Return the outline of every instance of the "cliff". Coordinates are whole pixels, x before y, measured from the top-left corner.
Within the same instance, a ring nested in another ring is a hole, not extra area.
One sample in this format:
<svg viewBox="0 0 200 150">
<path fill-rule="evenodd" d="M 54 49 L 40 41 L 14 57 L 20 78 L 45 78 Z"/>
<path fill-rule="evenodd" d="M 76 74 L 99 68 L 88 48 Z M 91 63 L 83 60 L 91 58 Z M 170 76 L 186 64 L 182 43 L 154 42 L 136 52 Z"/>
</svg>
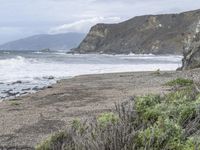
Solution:
<svg viewBox="0 0 200 150">
<path fill-rule="evenodd" d="M 196 29 L 192 32 L 194 33 L 189 34 L 185 41 L 184 54 L 182 70 L 186 70 L 191 69 L 200 68 L 200 19 L 196 26 Z"/>
<path fill-rule="evenodd" d="M 140 16 L 136 17 L 124 22 L 116 24 L 98 24 L 92 27 L 90 31 L 86 37 L 77 48 L 72 49 L 72 52 L 77 53 L 95 53 L 118 54 L 138 53 L 142 54 L 144 53 L 163 54 L 183 54 L 183 40 L 187 37 L 187 33 L 193 30 L 194 26 L 198 19 L 198 16 L 200 16 L 200 10 L 196 10 L 194 11 L 186 12 L 178 14 L 153 15 Z"/>
</svg>

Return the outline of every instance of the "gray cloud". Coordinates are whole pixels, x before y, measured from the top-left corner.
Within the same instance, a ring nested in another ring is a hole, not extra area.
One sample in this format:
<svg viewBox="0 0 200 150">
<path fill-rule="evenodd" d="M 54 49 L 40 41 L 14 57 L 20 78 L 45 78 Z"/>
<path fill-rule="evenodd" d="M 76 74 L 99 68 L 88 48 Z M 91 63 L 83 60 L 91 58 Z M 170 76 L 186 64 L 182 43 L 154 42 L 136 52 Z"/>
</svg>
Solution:
<svg viewBox="0 0 200 150">
<path fill-rule="evenodd" d="M 200 6 L 200 1 L 194 0 L 128 0 L 64 0 L 4 0 L 0 0 L 1 5 L 0 6 L 0 43 L 19 38 L 35 34 L 44 33 L 49 33 L 71 32 L 69 31 L 78 32 L 87 32 L 90 27 L 95 24 L 99 22 L 108 22 L 106 23 L 119 22 L 131 18 L 135 16 L 147 14 L 170 13 L 174 13 L 184 11 L 196 9 Z"/>
<path fill-rule="evenodd" d="M 100 22 L 108 23 L 119 22 L 121 19 L 118 17 L 94 17 L 92 18 L 86 19 L 82 19 L 78 21 L 72 23 L 64 24 L 60 26 L 51 28 L 49 32 L 51 34 L 57 33 L 74 32 L 80 32 L 84 33 L 88 32 L 91 26 Z"/>
</svg>

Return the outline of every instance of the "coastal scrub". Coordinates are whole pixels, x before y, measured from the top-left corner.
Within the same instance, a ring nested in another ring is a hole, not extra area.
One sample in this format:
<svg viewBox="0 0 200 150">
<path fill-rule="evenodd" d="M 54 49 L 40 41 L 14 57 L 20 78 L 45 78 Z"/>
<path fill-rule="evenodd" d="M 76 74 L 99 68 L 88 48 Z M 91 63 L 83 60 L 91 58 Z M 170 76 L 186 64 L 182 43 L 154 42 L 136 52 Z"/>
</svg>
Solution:
<svg viewBox="0 0 200 150">
<path fill-rule="evenodd" d="M 166 85 L 171 86 L 189 86 L 193 84 L 194 83 L 193 80 L 181 78 L 177 78 L 177 79 L 167 82 Z"/>
<path fill-rule="evenodd" d="M 111 113 L 102 113 L 93 120 L 83 122 L 75 120 L 70 128 L 69 128 L 64 131 L 53 136 L 49 139 L 41 144 L 35 149 L 40 150 L 53 150 L 57 149 L 74 150 L 85 150 L 89 149 L 104 150 L 156 150 L 164 149 L 171 150 L 193 150 L 200 149 L 200 137 L 199 133 L 200 129 L 200 95 L 193 86 L 193 81 L 183 79 L 179 79 L 168 82 L 167 84 L 172 85 L 177 85 L 185 86 L 163 96 L 157 95 L 149 95 L 136 97 L 125 103 L 120 104 L 116 104 L 116 109 Z"/>
</svg>

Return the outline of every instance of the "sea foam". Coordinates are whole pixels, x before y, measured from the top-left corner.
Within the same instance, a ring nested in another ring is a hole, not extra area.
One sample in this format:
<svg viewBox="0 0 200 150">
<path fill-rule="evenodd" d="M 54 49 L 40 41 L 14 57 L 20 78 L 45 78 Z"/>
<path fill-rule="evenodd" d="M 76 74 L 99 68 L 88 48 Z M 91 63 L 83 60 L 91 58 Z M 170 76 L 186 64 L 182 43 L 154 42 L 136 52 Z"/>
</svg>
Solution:
<svg viewBox="0 0 200 150">
<path fill-rule="evenodd" d="M 165 71 L 175 70 L 181 66 L 181 62 L 182 56 L 165 56 L 143 55 L 120 55 L 116 56 L 106 55 L 79 55 L 51 53 L 47 54 L 39 53 L 30 53 L 26 54 L 22 53 L 20 54 L 12 54 L 0 59 L 0 96 L 7 90 L 20 91 L 25 88 L 28 89 L 32 89 L 35 87 L 40 87 L 48 85 L 56 82 L 57 80 L 69 77 L 80 75 L 90 74 L 109 73 L 137 71 L 154 71 L 158 69 Z M 17 81 L 21 81 L 21 84 L 11 84 Z M 49 81 L 48 77 L 55 77 Z"/>
</svg>

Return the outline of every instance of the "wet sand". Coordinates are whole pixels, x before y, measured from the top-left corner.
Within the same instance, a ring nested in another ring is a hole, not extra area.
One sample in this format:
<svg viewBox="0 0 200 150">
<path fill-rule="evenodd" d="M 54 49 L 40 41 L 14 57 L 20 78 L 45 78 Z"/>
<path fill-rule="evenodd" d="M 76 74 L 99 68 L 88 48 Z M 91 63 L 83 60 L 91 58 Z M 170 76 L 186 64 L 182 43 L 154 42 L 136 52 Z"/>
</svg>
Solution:
<svg viewBox="0 0 200 150">
<path fill-rule="evenodd" d="M 138 95 L 155 94 L 163 94 L 170 91 L 170 87 L 163 86 L 166 82 L 178 77 L 195 78 L 195 80 L 199 81 L 200 70 L 193 70 L 195 71 L 177 72 L 161 72 L 161 74 L 157 74 L 154 72 L 122 73 L 93 75 L 78 76 L 70 79 L 62 80 L 52 86 L 52 88 L 45 89 L 36 93 L 21 97 L 8 101 L 4 101 L 0 103 L 0 148 L 3 146 L 10 147 L 14 146 L 25 147 L 23 146 L 33 147 L 54 133 L 64 129 L 70 125 L 71 121 L 75 118 L 87 119 L 88 118 L 93 117 L 102 112 L 109 111 L 113 108 L 115 103 L 122 102 L 130 99 L 130 97 Z"/>
</svg>

